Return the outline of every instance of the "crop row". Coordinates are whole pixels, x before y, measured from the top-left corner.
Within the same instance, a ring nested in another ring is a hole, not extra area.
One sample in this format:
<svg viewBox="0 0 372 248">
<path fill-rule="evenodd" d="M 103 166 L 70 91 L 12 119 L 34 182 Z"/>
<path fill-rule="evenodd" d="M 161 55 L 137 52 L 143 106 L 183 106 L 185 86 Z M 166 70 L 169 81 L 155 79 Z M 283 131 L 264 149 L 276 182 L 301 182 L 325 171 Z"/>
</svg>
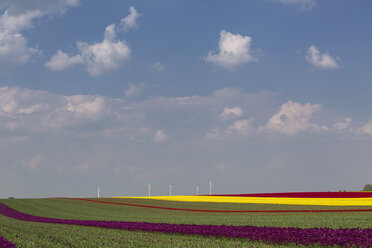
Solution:
<svg viewBox="0 0 372 248">
<path fill-rule="evenodd" d="M 14 248 L 16 247 L 14 243 L 13 243 L 1 236 L 0 237 L 0 248 Z"/>
<path fill-rule="evenodd" d="M 324 246 L 332 246 L 337 245 L 345 247 L 372 247 L 372 229 L 348 228 L 339 229 L 321 228 L 312 228 L 306 229 L 290 227 L 285 228 L 281 227 L 265 227 L 243 226 L 207 225 L 173 224 L 159 223 L 133 222 L 107 221 L 72 220 L 70 219 L 58 219 L 35 216 L 22 213 L 11 208 L 0 202 L 0 214 L 13 218 L 26 221 L 78 225 L 130 230 L 135 231 L 143 231 L 186 234 L 235 238 L 247 238 L 251 240 L 261 241 L 273 243 L 305 245 L 312 245 L 318 244 Z"/>
</svg>

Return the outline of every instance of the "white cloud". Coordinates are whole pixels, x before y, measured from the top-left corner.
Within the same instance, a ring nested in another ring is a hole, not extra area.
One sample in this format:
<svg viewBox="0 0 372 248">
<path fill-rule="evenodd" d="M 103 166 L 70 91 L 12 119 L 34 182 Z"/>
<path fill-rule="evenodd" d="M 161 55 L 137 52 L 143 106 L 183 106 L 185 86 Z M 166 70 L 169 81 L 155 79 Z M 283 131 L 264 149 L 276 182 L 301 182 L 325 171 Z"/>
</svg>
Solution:
<svg viewBox="0 0 372 248">
<path fill-rule="evenodd" d="M 56 54 L 52 56 L 50 61 L 45 64 L 46 67 L 52 70 L 58 71 L 59 70 L 63 70 L 68 68 L 76 64 L 80 64 L 84 63 L 83 59 L 82 58 L 79 54 L 75 56 L 71 57 L 67 54 L 59 50 L 58 50 Z"/>
<path fill-rule="evenodd" d="M 48 109 L 49 106 L 45 104 L 37 104 L 33 105 L 31 107 L 21 108 L 17 110 L 17 114 L 31 114 L 33 113 L 42 111 Z"/>
<path fill-rule="evenodd" d="M 96 76 L 108 71 L 114 70 L 120 66 L 123 61 L 129 60 L 131 51 L 129 47 L 125 43 L 120 41 L 113 42 L 105 40 L 101 43 L 97 43 L 89 46 L 86 42 L 78 42 L 77 44 L 84 62 L 86 65 L 88 73 L 93 76 Z"/>
<path fill-rule="evenodd" d="M 104 100 L 103 98 L 98 96 L 90 100 L 88 100 L 86 96 L 80 95 L 74 95 L 76 96 L 72 96 L 66 97 L 68 101 L 68 102 L 65 108 L 66 110 L 76 114 L 80 116 L 96 117 L 98 115 L 102 112 L 104 105 Z"/>
<path fill-rule="evenodd" d="M 55 110 L 42 119 L 43 126 L 48 127 L 58 128 L 60 127 L 79 124 L 79 123 L 90 122 L 98 120 L 103 117 L 105 105 L 104 99 L 102 97 L 96 96 L 74 95 L 76 96 L 68 96 L 64 97 L 66 102 L 62 106 L 55 108 Z"/>
<path fill-rule="evenodd" d="M 79 4 L 79 0 L 34 0 L 30 1 L 26 0 L 2 0 L 0 3 L 0 10 L 5 9 L 4 13 L 0 17 L 0 65 L 3 70 L 7 70 L 15 66 L 28 62 L 34 55 L 42 53 L 37 47 L 32 47 L 28 46 L 26 38 L 23 36 L 22 32 L 26 29 L 32 27 L 33 21 L 46 15 L 61 14 L 71 7 L 75 7 Z"/>
<path fill-rule="evenodd" d="M 349 128 L 352 121 L 352 119 L 350 118 L 345 118 L 344 121 L 337 122 L 332 125 L 332 129 L 337 131 L 341 131 L 345 130 Z"/>
<path fill-rule="evenodd" d="M 239 34 L 233 34 L 224 30 L 220 31 L 219 49 L 219 53 L 215 54 L 209 51 L 208 56 L 204 57 L 205 61 L 210 62 L 228 69 L 233 69 L 240 65 L 250 62 L 255 62 L 259 60 L 251 54 L 251 37 L 247 36 L 243 36 Z"/>
<path fill-rule="evenodd" d="M 106 72 L 117 68 L 125 61 L 130 59 L 131 50 L 125 42 L 119 40 L 115 40 L 116 37 L 115 24 L 111 24 L 106 27 L 104 35 L 104 41 L 90 45 L 88 43 L 80 41 L 77 42 L 77 47 L 79 50 L 79 54 L 72 56 L 66 54 L 59 50 L 57 54 L 53 55 L 50 61 L 45 64 L 46 67 L 53 70 L 62 70 L 77 64 L 84 64 L 88 72 L 91 76 L 97 76 Z"/>
<path fill-rule="evenodd" d="M 272 1 L 281 3 L 287 5 L 296 5 L 300 7 L 302 9 L 309 9 L 313 8 L 316 4 L 316 1 L 314 0 L 272 0 Z"/>
<path fill-rule="evenodd" d="M 239 137 L 245 136 L 249 134 L 254 132 L 254 127 L 253 129 L 252 123 L 253 119 L 251 118 L 252 119 L 238 120 L 234 122 L 234 123 L 223 130 L 222 130 L 218 127 L 213 128 L 205 135 L 204 139 L 207 140 L 215 140 L 224 139 L 236 136 Z"/>
<path fill-rule="evenodd" d="M 296 102 L 289 101 L 282 105 L 278 113 L 274 114 L 266 124 L 265 126 L 259 128 L 260 131 L 271 131 L 291 135 L 297 134 L 304 131 L 309 130 L 318 131 L 325 128 L 319 126 L 311 122 L 312 116 L 315 113 L 319 111 L 323 107 L 319 104 L 315 104 L 313 105 L 309 103 L 303 104 Z"/>
<path fill-rule="evenodd" d="M 207 133 L 204 138 L 206 140 L 210 140 L 223 139 L 225 137 L 224 133 L 219 129 L 221 128 L 216 127 L 214 128 L 213 128 L 208 132 Z"/>
<path fill-rule="evenodd" d="M 372 119 L 368 120 L 368 122 L 361 127 L 363 128 L 361 128 L 363 132 L 367 134 L 372 135 Z"/>
<path fill-rule="evenodd" d="M 123 30 L 126 31 L 133 28 L 137 27 L 137 20 L 138 18 L 141 14 L 137 12 L 135 8 L 132 5 L 129 9 L 130 14 L 124 18 L 122 19 L 120 24 Z"/>
<path fill-rule="evenodd" d="M 308 55 L 306 56 L 306 60 L 311 64 L 318 68 L 323 69 L 336 69 L 340 68 L 339 64 L 337 63 L 338 57 L 332 57 L 330 54 L 326 53 L 320 53 L 319 49 L 315 46 L 311 45 L 307 51 Z"/>
<path fill-rule="evenodd" d="M 131 98 L 129 97 L 134 97 L 140 95 L 144 88 L 145 88 L 146 84 L 142 82 L 138 84 L 133 84 L 128 87 L 124 92 L 126 97 Z"/>
<path fill-rule="evenodd" d="M 33 1 L 27 0 L 1 0 L 0 5 L 0 9 L 8 9 L 12 14 L 16 14 L 23 13 L 28 11 L 39 10 L 41 11 L 43 15 L 47 15 L 62 14 L 68 9 L 72 7 L 76 7 L 80 4 L 79 0 L 31 0 Z"/>
<path fill-rule="evenodd" d="M 228 128 L 227 133 L 229 133 L 230 134 L 235 132 L 236 133 L 243 135 L 247 135 L 252 129 L 251 122 L 252 124 L 253 119 L 249 119 L 245 120 L 238 120 L 233 123 L 233 125 Z"/>
<path fill-rule="evenodd" d="M 67 6 L 76 7 L 80 4 L 79 0 L 66 0 L 66 4 Z"/>
<path fill-rule="evenodd" d="M 149 64 L 149 68 L 158 72 L 161 72 L 165 70 L 166 69 L 164 65 L 162 65 L 160 61 L 156 61 L 156 62 L 150 65 Z"/>
<path fill-rule="evenodd" d="M 163 130 L 157 130 L 154 135 L 153 138 L 154 141 L 158 143 L 160 143 L 164 142 L 168 140 L 168 137 Z"/>
<path fill-rule="evenodd" d="M 174 139 L 182 137 L 202 137 L 206 140 L 225 139 L 242 139 L 272 132 L 292 135 L 307 131 L 311 132 L 334 131 L 341 133 L 349 132 L 351 128 L 351 119 L 347 118 L 343 121 L 321 120 L 325 123 L 333 123 L 330 128 L 318 124 L 312 120 L 313 114 L 321 110 L 321 104 L 302 104 L 289 101 L 283 104 L 278 112 L 272 115 L 272 111 L 278 104 L 275 94 L 265 92 L 257 93 L 246 93 L 239 89 L 225 88 L 214 92 L 208 96 L 196 96 L 175 97 L 153 96 L 140 101 L 129 96 L 135 96 L 143 85 L 140 84 L 133 88 L 129 87 L 125 98 L 115 98 L 93 95 L 75 95 L 69 96 L 59 95 L 44 91 L 39 91 L 10 87 L 0 88 L 0 132 L 15 136 L 31 136 L 39 133 L 60 132 L 68 131 L 78 137 L 99 137 L 106 138 L 125 137 L 126 140 L 146 141 L 151 140 L 158 142 L 168 140 L 168 134 L 157 127 L 161 126 L 177 128 L 179 131 Z M 251 118 L 242 118 L 244 114 L 237 109 L 250 109 Z M 228 121 L 221 122 L 217 117 L 221 116 L 225 118 L 230 115 L 232 122 Z M 371 125 L 367 124 L 363 127 L 364 133 L 368 133 Z M 259 130 L 253 123 L 265 123 Z M 222 115 L 219 111 L 226 108 Z M 224 106 L 240 106 L 227 108 Z M 361 127 L 357 130 L 363 131 Z"/>
<path fill-rule="evenodd" d="M 104 40 L 111 41 L 113 41 L 116 37 L 116 32 L 115 30 L 116 24 L 111 24 L 107 26 L 105 30 L 104 36 Z"/>
<path fill-rule="evenodd" d="M 29 11 L 26 12 L 22 14 L 16 15 L 10 15 L 8 10 L 4 12 L 4 13 L 0 18 L 0 27 L 10 33 L 18 33 L 24 29 L 26 28 L 30 28 L 32 25 L 32 20 L 36 18 L 38 18 L 42 16 L 41 12 L 39 10 Z"/>
<path fill-rule="evenodd" d="M 33 19 L 41 17 L 41 12 L 37 10 L 34 11 L 29 11 L 25 13 L 17 15 L 10 15 L 7 10 L 0 17 L 0 64 L 3 67 L 9 67 L 18 65 L 26 63 L 34 54 L 41 53 L 37 48 L 27 47 L 27 41 L 20 32 L 24 29 L 31 27 Z"/>
<path fill-rule="evenodd" d="M 225 107 L 223 112 L 219 117 L 224 120 L 239 118 L 242 116 L 243 112 L 241 108 L 237 107 L 231 108 Z"/>
</svg>

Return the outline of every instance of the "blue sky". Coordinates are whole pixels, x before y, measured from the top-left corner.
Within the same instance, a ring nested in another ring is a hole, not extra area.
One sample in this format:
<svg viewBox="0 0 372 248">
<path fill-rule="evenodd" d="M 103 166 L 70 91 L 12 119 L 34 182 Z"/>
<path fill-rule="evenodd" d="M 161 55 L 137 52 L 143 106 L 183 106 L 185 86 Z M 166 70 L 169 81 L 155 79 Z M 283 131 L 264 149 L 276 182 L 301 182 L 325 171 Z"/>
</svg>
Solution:
<svg viewBox="0 0 372 248">
<path fill-rule="evenodd" d="M 147 183 L 152 181 L 154 194 L 167 194 L 168 185 L 172 183 L 174 193 L 193 194 L 197 185 L 207 193 L 209 179 L 214 181 L 216 193 L 237 193 L 299 191 L 358 190 L 371 181 L 370 150 L 372 143 L 371 53 L 372 36 L 369 30 L 372 23 L 370 12 L 372 5 L 370 1 L 265 0 L 243 1 L 162 1 L 34 0 L 5 0 L 0 3 L 0 139 L 0 154 L 3 159 L 0 163 L 0 197 L 75 196 L 93 196 L 97 184 L 102 184 L 102 195 L 140 195 L 146 193 Z"/>
</svg>

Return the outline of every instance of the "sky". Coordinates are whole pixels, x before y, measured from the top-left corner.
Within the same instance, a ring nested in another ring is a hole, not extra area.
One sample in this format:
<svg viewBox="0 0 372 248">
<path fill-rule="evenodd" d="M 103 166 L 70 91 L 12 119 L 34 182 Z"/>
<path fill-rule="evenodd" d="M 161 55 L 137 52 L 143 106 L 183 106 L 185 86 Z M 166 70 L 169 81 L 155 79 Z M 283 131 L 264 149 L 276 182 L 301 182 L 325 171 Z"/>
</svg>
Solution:
<svg viewBox="0 0 372 248">
<path fill-rule="evenodd" d="M 235 0 L 191 0 L 126 1 L 120 0 L 1 0 L 0 6 L 0 197 L 95 197 L 98 184 L 101 188 L 101 196 L 145 196 L 150 182 L 153 195 L 167 195 L 171 183 L 173 194 L 196 194 L 197 185 L 201 194 L 209 194 L 209 180 L 213 183 L 212 193 L 244 193 L 361 190 L 365 184 L 372 183 L 372 82 L 372 32 L 371 1 L 333 0 Z"/>
</svg>

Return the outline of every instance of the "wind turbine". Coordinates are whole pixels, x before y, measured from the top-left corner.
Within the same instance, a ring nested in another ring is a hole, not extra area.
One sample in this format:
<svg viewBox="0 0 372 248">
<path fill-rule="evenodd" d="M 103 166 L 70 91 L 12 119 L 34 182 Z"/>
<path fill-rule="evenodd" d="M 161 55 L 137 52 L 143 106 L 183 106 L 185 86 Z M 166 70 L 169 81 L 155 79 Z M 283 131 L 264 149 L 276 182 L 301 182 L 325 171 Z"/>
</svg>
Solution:
<svg viewBox="0 0 372 248">
<path fill-rule="evenodd" d="M 210 196 L 212 193 L 212 181 L 209 181 Z"/>
<path fill-rule="evenodd" d="M 199 194 L 199 186 L 196 186 L 196 193 L 198 197 Z"/>
<path fill-rule="evenodd" d="M 97 197 L 100 198 L 100 185 L 97 185 Z"/>
<path fill-rule="evenodd" d="M 172 193 L 172 185 L 170 183 L 169 188 L 169 194 L 171 197 Z"/>
</svg>

